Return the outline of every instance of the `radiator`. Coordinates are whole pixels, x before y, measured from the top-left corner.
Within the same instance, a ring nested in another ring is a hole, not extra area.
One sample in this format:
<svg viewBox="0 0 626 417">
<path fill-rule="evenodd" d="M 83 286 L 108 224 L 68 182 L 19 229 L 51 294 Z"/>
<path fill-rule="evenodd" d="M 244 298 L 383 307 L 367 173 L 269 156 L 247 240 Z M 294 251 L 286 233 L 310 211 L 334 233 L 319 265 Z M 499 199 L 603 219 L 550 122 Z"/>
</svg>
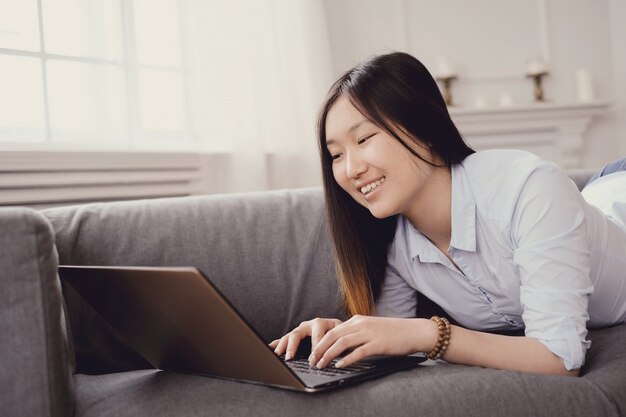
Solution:
<svg viewBox="0 0 626 417">
<path fill-rule="evenodd" d="M 0 205 L 25 205 L 37 207 L 45 207 L 97 201 L 120 200 L 191 195 L 201 193 L 205 176 L 203 170 L 203 158 L 200 154 L 190 153 L 179 153 L 79 152 L 5 152 L 0 152 Z"/>
</svg>

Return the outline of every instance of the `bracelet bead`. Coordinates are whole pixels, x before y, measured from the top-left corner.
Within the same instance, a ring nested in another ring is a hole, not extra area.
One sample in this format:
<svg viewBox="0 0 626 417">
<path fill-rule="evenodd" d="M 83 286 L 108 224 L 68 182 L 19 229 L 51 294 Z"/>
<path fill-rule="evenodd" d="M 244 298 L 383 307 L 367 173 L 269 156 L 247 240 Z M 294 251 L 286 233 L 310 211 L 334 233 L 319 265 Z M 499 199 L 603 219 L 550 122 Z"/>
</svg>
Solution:
<svg viewBox="0 0 626 417">
<path fill-rule="evenodd" d="M 446 318 L 434 316 L 429 319 L 436 323 L 437 327 L 437 332 L 438 338 L 436 343 L 432 351 L 426 354 L 427 359 L 436 360 L 441 359 L 448 347 L 450 342 L 451 330 L 451 326 L 449 322 Z"/>
</svg>

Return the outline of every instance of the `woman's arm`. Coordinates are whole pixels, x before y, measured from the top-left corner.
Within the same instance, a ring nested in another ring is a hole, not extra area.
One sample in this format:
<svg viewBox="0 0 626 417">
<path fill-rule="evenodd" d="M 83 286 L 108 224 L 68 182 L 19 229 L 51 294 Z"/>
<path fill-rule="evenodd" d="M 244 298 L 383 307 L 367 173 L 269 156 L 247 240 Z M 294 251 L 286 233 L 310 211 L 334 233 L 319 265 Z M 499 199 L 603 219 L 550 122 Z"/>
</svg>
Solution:
<svg viewBox="0 0 626 417">
<path fill-rule="evenodd" d="M 584 363 L 585 353 L 591 343 L 586 339 L 589 298 L 594 290 L 591 274 L 591 243 L 585 203 L 577 188 L 561 170 L 550 165 L 534 171 L 528 178 L 518 198 L 511 222 L 511 239 L 517 247 L 513 250 L 513 261 L 520 278 L 520 299 L 526 336 L 538 341 L 550 351 L 562 359 L 565 367 L 570 370 L 579 369 Z"/>
<path fill-rule="evenodd" d="M 516 371 L 568 376 L 578 376 L 579 370 L 568 371 L 565 367 L 562 359 L 551 352 L 540 342 L 535 339 L 523 336 L 507 336 L 470 330 L 457 326 L 452 325 L 450 343 L 443 357 L 447 361 L 453 363 Z M 423 340 L 423 345 L 418 347 L 418 351 L 430 352 L 437 341 L 437 327 L 435 323 L 426 319 L 412 319 L 417 334 L 429 334 L 429 337 L 417 338 L 417 340 Z"/>
<path fill-rule="evenodd" d="M 349 320 L 328 331 L 318 343 L 314 344 L 310 359 L 311 365 L 323 368 L 335 358 L 348 349 L 355 349 L 342 359 L 339 365 L 343 367 L 372 355 L 403 355 L 418 352 L 431 352 L 437 341 L 437 326 L 432 320 L 417 318 L 398 318 L 363 316 L 354 316 Z M 451 326 L 450 344 L 442 359 L 451 363 L 544 374 L 578 376 L 578 370 L 569 371 L 565 368 L 563 360 L 547 349 L 540 341 L 527 337 L 505 336 L 469 330 L 458 326 Z"/>
</svg>

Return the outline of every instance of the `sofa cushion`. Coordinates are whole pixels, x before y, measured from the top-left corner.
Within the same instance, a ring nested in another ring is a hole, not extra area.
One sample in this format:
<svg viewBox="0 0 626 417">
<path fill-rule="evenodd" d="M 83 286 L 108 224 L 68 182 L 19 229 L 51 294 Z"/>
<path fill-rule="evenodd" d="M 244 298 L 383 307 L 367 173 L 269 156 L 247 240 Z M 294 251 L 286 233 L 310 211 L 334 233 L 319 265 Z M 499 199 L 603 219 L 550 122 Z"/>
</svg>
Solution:
<svg viewBox="0 0 626 417">
<path fill-rule="evenodd" d="M 241 416 L 354 416 L 447 416 L 482 417 L 487 415 L 516 416 L 581 416 L 618 416 L 614 406 L 593 383 L 583 378 L 546 376 L 438 363 L 400 372 L 338 390 L 313 395 L 250 384 L 234 382 L 199 376 L 185 375 L 153 370 L 137 371 L 105 375 L 76 375 L 77 395 L 77 415 L 89 417 L 116 416 L 201 416 L 210 415 L 236 417 Z"/>
<path fill-rule="evenodd" d="M 43 210 L 53 224 L 61 263 L 83 265 L 197 266 L 251 323 L 267 342 L 281 336 L 303 321 L 317 316 L 340 317 L 339 296 L 324 218 L 322 188 L 226 195 L 219 195 L 94 204 Z M 73 331 L 79 372 L 99 373 L 146 368 L 146 362 L 126 348 L 88 306 L 69 291 L 65 294 Z"/>
<path fill-rule="evenodd" d="M 312 395 L 256 385 L 154 370 L 138 371 L 96 376 L 76 375 L 77 397 L 77 416 L 118 416 L 149 415 L 153 417 L 176 415 L 195 416 L 207 415 L 258 416 L 295 415 L 301 416 L 340 415 L 412 416 L 448 416 L 481 417 L 486 415 L 527 416 L 622 416 L 626 401 L 626 378 L 623 348 L 626 335 L 626 324 L 612 328 L 590 332 L 589 336 L 593 343 L 581 377 L 559 377 L 448 364 L 442 361 L 435 362 L 429 361 L 414 369 L 399 372 L 350 387 Z"/>
<path fill-rule="evenodd" d="M 49 223 L 42 215 L 33 210 L 24 208 L 0 208 L 0 327 L 0 408 L 2 416 L 70 416 L 73 409 L 73 371 L 71 363 L 73 357 L 68 340 L 60 287 L 56 273 L 57 265 L 57 255 L 53 245 L 53 232 Z"/>
<path fill-rule="evenodd" d="M 593 330 L 589 332 L 588 337 L 592 342 L 591 347 L 586 356 L 586 363 L 583 369 L 582 374 L 584 378 L 592 382 L 601 389 L 604 394 L 617 408 L 620 416 L 626 416 L 626 323 L 609 328 L 600 330 Z"/>
</svg>

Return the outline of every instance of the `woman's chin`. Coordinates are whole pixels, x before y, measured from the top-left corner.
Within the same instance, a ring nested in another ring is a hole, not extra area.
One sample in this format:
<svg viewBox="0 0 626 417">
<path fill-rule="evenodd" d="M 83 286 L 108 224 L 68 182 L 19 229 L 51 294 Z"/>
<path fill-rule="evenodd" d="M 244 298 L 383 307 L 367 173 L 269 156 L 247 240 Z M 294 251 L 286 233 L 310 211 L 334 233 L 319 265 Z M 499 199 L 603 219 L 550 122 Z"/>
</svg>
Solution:
<svg viewBox="0 0 626 417">
<path fill-rule="evenodd" d="M 381 220 L 392 216 L 396 214 L 397 213 L 393 211 L 388 209 L 376 207 L 368 207 L 369 210 L 373 217 L 374 217 Z"/>
<path fill-rule="evenodd" d="M 390 207 L 385 207 L 382 201 L 367 201 L 367 199 L 359 198 L 355 197 L 356 201 L 362 206 L 368 210 L 372 216 L 378 219 L 385 219 L 398 213 Z"/>
</svg>

